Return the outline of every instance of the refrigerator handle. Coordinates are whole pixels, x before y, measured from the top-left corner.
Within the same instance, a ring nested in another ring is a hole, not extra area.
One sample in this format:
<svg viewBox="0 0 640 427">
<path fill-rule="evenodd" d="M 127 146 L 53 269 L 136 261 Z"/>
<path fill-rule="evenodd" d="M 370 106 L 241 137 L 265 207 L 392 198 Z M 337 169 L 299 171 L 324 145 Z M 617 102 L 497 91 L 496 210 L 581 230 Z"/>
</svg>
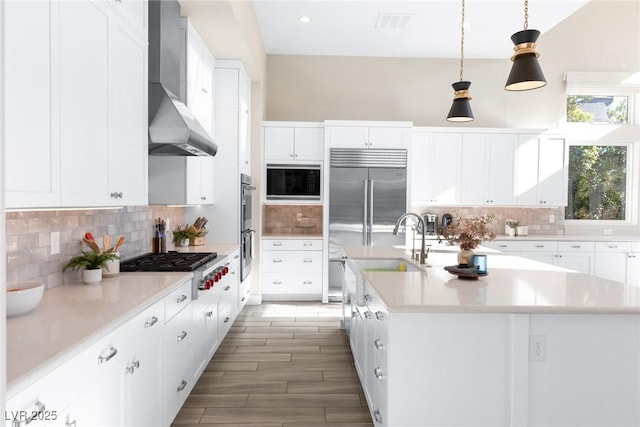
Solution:
<svg viewBox="0 0 640 427">
<path fill-rule="evenodd" d="M 369 227 L 368 212 L 368 193 L 369 195 L 368 181 L 366 178 L 363 182 L 364 193 L 363 216 L 363 228 L 364 226 L 363 235 L 363 246 L 367 246 L 368 244 Z"/>
<path fill-rule="evenodd" d="M 371 247 L 373 240 L 373 234 L 374 212 L 374 180 L 369 179 L 369 193 L 368 202 L 369 200 L 368 207 L 369 216 L 368 233 L 368 241 L 367 245 Z"/>
</svg>

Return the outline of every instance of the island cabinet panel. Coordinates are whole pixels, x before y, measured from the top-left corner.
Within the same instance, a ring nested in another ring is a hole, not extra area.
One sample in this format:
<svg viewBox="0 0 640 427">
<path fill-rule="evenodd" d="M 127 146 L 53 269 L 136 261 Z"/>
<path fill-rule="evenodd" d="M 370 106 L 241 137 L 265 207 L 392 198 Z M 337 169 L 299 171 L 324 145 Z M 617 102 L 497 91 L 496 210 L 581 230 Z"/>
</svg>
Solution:
<svg viewBox="0 0 640 427">
<path fill-rule="evenodd" d="M 371 284 L 365 282 L 364 303 L 356 308 L 363 313 L 353 317 L 350 339 L 358 373 L 375 426 L 501 426 L 514 425 L 541 426 L 623 426 L 640 425 L 638 406 L 640 399 L 640 323 L 637 315 L 569 314 L 466 312 L 431 312 L 414 307 L 414 312 L 399 312 L 388 309 Z M 459 290 L 460 298 L 482 298 L 483 288 L 480 282 L 468 282 Z M 530 342 L 543 342 L 542 354 L 536 355 Z"/>
</svg>

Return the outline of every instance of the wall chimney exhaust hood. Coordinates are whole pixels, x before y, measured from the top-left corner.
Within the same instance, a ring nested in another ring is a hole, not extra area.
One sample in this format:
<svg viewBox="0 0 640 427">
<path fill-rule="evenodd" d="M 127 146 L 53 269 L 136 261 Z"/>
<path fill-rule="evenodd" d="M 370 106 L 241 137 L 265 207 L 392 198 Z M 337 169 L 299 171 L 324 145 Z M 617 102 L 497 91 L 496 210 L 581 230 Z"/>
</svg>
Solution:
<svg viewBox="0 0 640 427">
<path fill-rule="evenodd" d="M 186 49 L 187 25 L 186 18 L 180 17 L 180 7 L 177 0 L 150 0 L 149 5 L 149 85 L 148 89 L 149 139 L 149 155 L 191 156 L 215 156 L 218 148 L 207 131 L 202 127 L 184 104 L 186 77 Z"/>
</svg>

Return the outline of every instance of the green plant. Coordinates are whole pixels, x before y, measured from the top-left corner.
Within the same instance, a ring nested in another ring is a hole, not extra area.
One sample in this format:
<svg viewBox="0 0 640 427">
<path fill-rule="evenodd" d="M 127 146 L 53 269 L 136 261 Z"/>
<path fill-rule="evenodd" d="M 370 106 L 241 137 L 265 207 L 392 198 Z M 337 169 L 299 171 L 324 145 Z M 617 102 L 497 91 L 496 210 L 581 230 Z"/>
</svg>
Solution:
<svg viewBox="0 0 640 427">
<path fill-rule="evenodd" d="M 172 231 L 173 235 L 172 243 L 177 244 L 185 239 L 189 239 L 196 238 L 197 234 L 189 230 L 189 224 L 183 226 L 179 226 L 174 230 Z"/>
<path fill-rule="evenodd" d="M 100 269 L 105 267 L 109 261 L 116 260 L 119 256 L 110 249 L 104 252 L 86 251 L 82 251 L 81 255 L 71 258 L 64 267 L 63 272 L 68 269 L 77 270 L 83 268 L 89 270 Z"/>
<path fill-rule="evenodd" d="M 453 222 L 444 228 L 442 233 L 447 240 L 452 244 L 459 244 L 461 250 L 473 250 L 483 241 L 490 241 L 494 239 L 496 234 L 488 228 L 488 224 L 492 223 L 494 219 L 494 214 L 482 215 L 475 217 L 470 217 L 466 218 L 458 217 L 456 222 Z"/>
</svg>

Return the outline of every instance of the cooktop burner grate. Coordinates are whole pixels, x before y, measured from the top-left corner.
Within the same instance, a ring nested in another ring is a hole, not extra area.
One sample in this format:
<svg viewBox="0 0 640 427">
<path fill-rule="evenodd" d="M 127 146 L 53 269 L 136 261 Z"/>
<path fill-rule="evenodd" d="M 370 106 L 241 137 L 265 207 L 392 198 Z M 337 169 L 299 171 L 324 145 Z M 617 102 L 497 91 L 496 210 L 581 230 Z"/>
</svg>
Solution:
<svg viewBox="0 0 640 427">
<path fill-rule="evenodd" d="M 192 253 L 169 252 L 165 253 L 149 253 L 120 262 L 120 271 L 125 272 L 141 272 L 164 271 L 192 271 L 218 257 L 216 252 L 208 253 Z"/>
</svg>

